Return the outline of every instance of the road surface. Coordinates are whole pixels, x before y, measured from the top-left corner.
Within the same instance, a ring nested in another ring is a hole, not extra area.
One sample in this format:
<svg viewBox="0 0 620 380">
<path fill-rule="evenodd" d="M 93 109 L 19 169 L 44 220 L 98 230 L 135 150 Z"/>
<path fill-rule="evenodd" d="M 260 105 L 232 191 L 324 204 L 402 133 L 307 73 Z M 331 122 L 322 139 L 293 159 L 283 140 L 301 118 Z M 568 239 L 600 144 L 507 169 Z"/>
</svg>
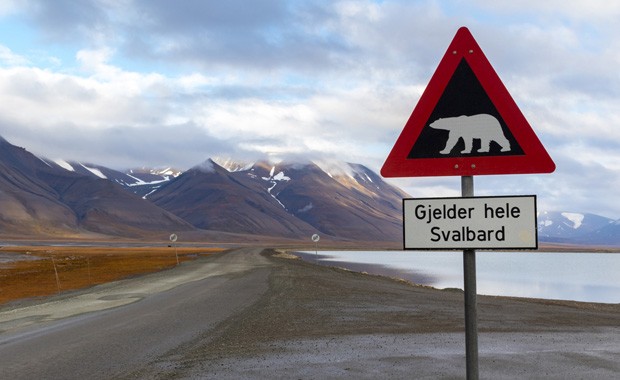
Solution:
<svg viewBox="0 0 620 380">
<path fill-rule="evenodd" d="M 197 379 L 282 378 L 286 379 L 465 378 L 465 354 L 462 292 L 453 290 L 443 291 L 386 278 L 315 265 L 269 251 L 246 248 L 187 262 L 171 270 L 113 283 L 0 310 L 0 379 Z M 538 378 L 543 379 L 620 378 L 620 305 L 614 305 L 478 296 L 479 364 L 481 378 L 506 379 Z"/>
<path fill-rule="evenodd" d="M 230 254 L 221 254 L 184 264 L 171 270 L 97 287 L 88 292 L 53 298 L 44 303 L 0 312 L 0 379 L 78 379 L 111 378 L 131 372 L 156 358 L 201 335 L 225 319 L 254 303 L 268 288 L 267 280 L 271 269 L 266 258 L 258 254 L 261 249 L 242 249 Z"/>
</svg>

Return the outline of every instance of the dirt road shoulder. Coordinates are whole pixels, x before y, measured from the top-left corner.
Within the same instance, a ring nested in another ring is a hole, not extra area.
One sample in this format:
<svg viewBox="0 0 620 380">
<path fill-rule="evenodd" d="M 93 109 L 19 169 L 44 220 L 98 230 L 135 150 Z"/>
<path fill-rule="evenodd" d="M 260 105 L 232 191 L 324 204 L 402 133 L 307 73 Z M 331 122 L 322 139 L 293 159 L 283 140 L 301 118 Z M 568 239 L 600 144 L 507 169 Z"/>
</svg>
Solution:
<svg viewBox="0 0 620 380">
<path fill-rule="evenodd" d="M 227 378 L 276 376 L 290 378 L 374 378 L 378 376 L 427 378 L 463 377 L 465 373 L 463 306 L 463 293 L 458 291 L 442 291 L 391 279 L 310 264 L 297 259 L 286 258 L 271 252 L 263 252 L 274 264 L 267 293 L 250 308 L 221 324 L 211 334 L 218 337 L 203 344 L 199 339 L 180 356 L 175 352 L 173 377 L 188 378 L 216 377 Z M 620 374 L 620 365 L 616 359 L 620 353 L 620 305 L 609 305 L 479 296 L 480 364 L 481 376 L 492 378 L 574 378 L 584 376 L 614 377 Z M 162 378 L 173 374 L 162 371 Z M 162 358 L 162 362 L 170 363 L 169 358 Z"/>
</svg>

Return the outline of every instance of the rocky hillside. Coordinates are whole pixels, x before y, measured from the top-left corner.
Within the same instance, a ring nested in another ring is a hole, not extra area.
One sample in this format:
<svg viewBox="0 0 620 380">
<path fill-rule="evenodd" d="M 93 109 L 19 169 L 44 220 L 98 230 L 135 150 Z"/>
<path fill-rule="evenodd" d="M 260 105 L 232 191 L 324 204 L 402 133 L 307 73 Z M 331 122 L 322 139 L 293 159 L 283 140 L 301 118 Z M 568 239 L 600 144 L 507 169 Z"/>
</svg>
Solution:
<svg viewBox="0 0 620 380">
<path fill-rule="evenodd" d="M 398 241 L 402 238 L 401 201 L 406 194 L 386 183 L 375 173 L 360 165 L 342 164 L 332 173 L 314 163 L 285 163 L 271 164 L 264 161 L 248 165 L 235 165 L 224 167 L 211 160 L 207 160 L 164 185 L 147 198 L 157 205 L 181 217 L 201 229 L 305 238 L 315 233 L 323 234 L 337 239 L 369 241 Z"/>
<path fill-rule="evenodd" d="M 42 238 L 91 238 L 168 236 L 172 232 L 184 232 L 195 239 L 207 236 L 220 236 L 223 240 L 280 239 L 307 240 L 316 233 L 331 241 L 386 242 L 398 246 L 402 241 L 402 199 L 409 195 L 383 181 L 379 175 L 362 165 L 338 162 L 239 162 L 234 160 L 210 159 L 184 172 L 168 168 L 160 169 L 141 168 L 121 172 L 101 165 L 40 158 L 0 138 L 0 236 L 7 238 L 33 237 Z M 569 244 L 620 246 L 620 221 L 588 213 L 550 211 L 538 213 L 539 241 Z"/>
<path fill-rule="evenodd" d="M 377 174 L 362 166 L 354 164 L 318 165 L 312 162 L 271 164 L 266 161 L 248 164 L 208 160 L 182 173 L 169 169 L 158 171 L 146 169 L 121 172 L 99 165 L 40 158 L 1 139 L 0 147 L 0 235 L 7 237 L 24 237 L 56 238 L 94 236 L 144 237 L 174 231 L 201 232 L 212 231 L 234 239 L 235 234 L 306 240 L 315 232 L 331 240 L 397 242 L 401 240 L 401 200 L 406 194 L 384 182 Z"/>
<path fill-rule="evenodd" d="M 193 226 L 180 218 L 127 191 L 121 186 L 97 175 L 83 174 L 47 160 L 40 159 L 22 148 L 14 146 L 5 140 L 0 138 L 0 224 L 2 236 L 13 236 L 65 237 L 98 234 L 128 236 L 141 236 L 145 233 L 163 230 L 194 230 Z"/>
</svg>

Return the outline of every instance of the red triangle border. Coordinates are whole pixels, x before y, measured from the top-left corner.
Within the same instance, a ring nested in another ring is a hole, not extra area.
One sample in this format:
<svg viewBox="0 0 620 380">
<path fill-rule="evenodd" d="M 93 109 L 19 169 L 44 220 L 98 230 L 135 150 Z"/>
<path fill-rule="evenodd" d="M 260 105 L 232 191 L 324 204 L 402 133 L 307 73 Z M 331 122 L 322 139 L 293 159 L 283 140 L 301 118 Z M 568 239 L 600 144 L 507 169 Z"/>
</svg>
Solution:
<svg viewBox="0 0 620 380">
<path fill-rule="evenodd" d="M 465 176 L 484 175 L 550 173 L 555 170 L 555 164 L 536 135 L 470 32 L 466 27 L 461 27 L 457 32 L 396 142 L 381 169 L 381 174 L 385 177 L 452 176 Z M 409 160 L 408 155 L 437 104 L 462 59 L 466 60 L 475 75 L 523 151 L 524 155 L 469 157 L 413 158 Z"/>
</svg>

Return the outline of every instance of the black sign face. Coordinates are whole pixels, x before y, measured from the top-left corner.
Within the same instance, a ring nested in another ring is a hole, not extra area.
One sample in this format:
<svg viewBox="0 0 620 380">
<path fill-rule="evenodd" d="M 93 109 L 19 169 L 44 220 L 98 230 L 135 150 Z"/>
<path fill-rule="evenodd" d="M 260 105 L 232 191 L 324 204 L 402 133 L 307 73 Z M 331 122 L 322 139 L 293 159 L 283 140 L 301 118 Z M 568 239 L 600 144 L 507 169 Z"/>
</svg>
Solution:
<svg viewBox="0 0 620 380">
<path fill-rule="evenodd" d="M 461 59 L 459 64 L 439 100 L 407 157 L 408 159 L 425 158 L 482 157 L 489 156 L 513 156 L 524 155 L 523 151 L 478 80 L 476 76 L 465 59 Z"/>
</svg>

